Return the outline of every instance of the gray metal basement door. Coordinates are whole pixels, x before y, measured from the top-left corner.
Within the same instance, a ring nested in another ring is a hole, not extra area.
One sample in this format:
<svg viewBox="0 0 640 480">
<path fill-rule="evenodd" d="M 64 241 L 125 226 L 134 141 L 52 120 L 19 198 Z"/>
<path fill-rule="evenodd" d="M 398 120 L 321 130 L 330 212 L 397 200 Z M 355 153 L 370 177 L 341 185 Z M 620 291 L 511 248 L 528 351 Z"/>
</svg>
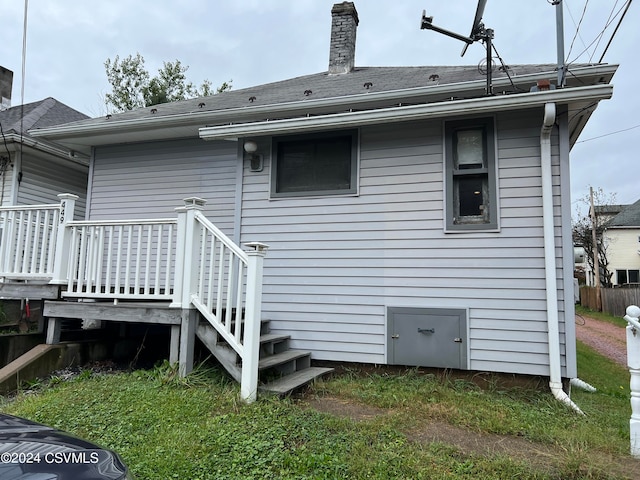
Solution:
<svg viewBox="0 0 640 480">
<path fill-rule="evenodd" d="M 441 309 L 398 307 L 388 307 L 388 363 L 396 365 L 419 366 L 443 368 L 467 369 L 467 312 L 463 309 Z"/>
</svg>

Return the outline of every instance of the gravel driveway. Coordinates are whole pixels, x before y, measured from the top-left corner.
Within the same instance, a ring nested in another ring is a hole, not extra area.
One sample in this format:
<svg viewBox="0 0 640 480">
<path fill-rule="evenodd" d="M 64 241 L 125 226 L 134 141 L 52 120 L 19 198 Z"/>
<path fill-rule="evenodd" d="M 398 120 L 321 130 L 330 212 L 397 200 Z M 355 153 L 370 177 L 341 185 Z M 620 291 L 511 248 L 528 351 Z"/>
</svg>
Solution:
<svg viewBox="0 0 640 480">
<path fill-rule="evenodd" d="M 600 353 L 625 367 L 627 366 L 626 343 L 626 335 L 625 328 L 617 326 L 608 322 L 604 322 L 588 317 L 576 315 L 576 333 L 577 339 Z"/>
</svg>

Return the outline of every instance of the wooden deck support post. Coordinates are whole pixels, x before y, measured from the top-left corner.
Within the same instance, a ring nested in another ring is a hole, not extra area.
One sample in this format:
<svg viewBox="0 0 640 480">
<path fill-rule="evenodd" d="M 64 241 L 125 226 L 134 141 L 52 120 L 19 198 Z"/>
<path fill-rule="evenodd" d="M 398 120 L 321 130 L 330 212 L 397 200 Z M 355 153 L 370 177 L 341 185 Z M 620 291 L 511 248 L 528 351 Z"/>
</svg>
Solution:
<svg viewBox="0 0 640 480">
<path fill-rule="evenodd" d="M 179 365 L 179 375 L 183 377 L 187 376 L 193 370 L 194 352 L 195 338 L 197 325 L 198 313 L 196 309 L 182 309 L 182 319 L 180 329 Z"/>
<path fill-rule="evenodd" d="M 170 340 L 169 361 L 171 365 L 179 362 L 180 343 L 180 339 L 181 325 L 171 325 L 170 336 Z"/>
<path fill-rule="evenodd" d="M 633 457 L 640 458 L 640 323 L 639 319 L 640 315 L 640 307 L 633 305 L 628 307 L 624 319 L 629 323 L 626 328 L 627 348 L 627 361 L 630 373 L 631 406 L 632 412 L 630 420 L 630 452 Z"/>
<path fill-rule="evenodd" d="M 261 316 L 263 262 L 268 246 L 264 244 L 255 242 L 244 245 L 252 249 L 246 252 L 248 257 L 247 272 L 247 292 L 245 308 L 245 329 L 243 347 L 241 382 L 241 398 L 248 403 L 255 401 L 257 397 L 258 371 Z"/>
<path fill-rule="evenodd" d="M 199 224 L 195 220 L 195 212 L 204 210 L 205 200 L 197 197 L 184 198 L 184 206 L 177 209 L 178 215 L 178 224 L 176 254 L 176 268 L 173 306 L 182 308 L 182 320 L 180 328 L 180 334 L 178 358 L 179 364 L 179 374 L 184 377 L 192 371 L 193 367 L 194 348 L 198 317 L 198 312 L 191 306 L 191 297 L 197 284 L 198 266 L 191 263 L 195 257 L 194 252 L 200 240 L 201 233 Z M 175 340 L 172 330 L 172 347 Z"/>
<path fill-rule="evenodd" d="M 61 333 L 61 324 L 62 322 L 60 318 L 49 318 L 47 327 L 46 336 L 46 344 L 56 344 L 60 343 Z"/>
<path fill-rule="evenodd" d="M 57 195 L 60 200 L 60 212 L 53 269 L 53 277 L 50 283 L 55 284 L 63 284 L 68 283 L 68 274 L 71 233 L 67 227 L 67 223 L 73 220 L 76 200 L 80 197 L 73 194 L 65 193 Z"/>
</svg>

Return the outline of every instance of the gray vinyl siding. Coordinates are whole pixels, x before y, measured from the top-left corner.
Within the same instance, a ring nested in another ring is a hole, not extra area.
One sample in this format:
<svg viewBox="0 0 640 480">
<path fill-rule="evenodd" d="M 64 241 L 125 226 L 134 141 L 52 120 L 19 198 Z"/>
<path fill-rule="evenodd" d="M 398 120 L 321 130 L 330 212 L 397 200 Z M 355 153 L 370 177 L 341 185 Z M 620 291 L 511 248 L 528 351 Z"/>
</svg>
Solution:
<svg viewBox="0 0 640 480">
<path fill-rule="evenodd" d="M 233 236 L 236 195 L 237 146 L 235 142 L 205 142 L 201 140 L 174 141 L 100 147 L 94 153 L 89 218 L 93 220 L 176 218 L 175 208 L 184 205 L 183 198 L 198 196 L 206 200 L 205 215 L 228 235 Z"/>
<path fill-rule="evenodd" d="M 0 182 L 0 200 L 2 206 L 8 206 L 13 205 L 13 182 L 14 168 L 12 163 L 9 163 L 5 172 L 1 175 Z"/>
<path fill-rule="evenodd" d="M 427 121 L 360 129 L 359 196 L 269 199 L 270 160 L 267 155 L 263 172 L 250 172 L 247 163 L 244 169 L 241 241 L 261 241 L 271 245 L 265 261 L 263 304 L 264 317 L 271 319 L 272 330 L 291 333 L 293 347 L 311 350 L 315 359 L 377 363 L 386 363 L 386 307 L 469 308 L 469 368 L 476 370 L 548 375 L 548 363 L 540 156 L 540 130 L 542 111 L 501 114 L 496 117 L 499 214 L 500 232 L 444 233 L 443 200 L 443 121 Z M 553 143 L 558 267 L 561 267 L 559 163 L 556 134 Z M 559 301 L 562 310 L 564 296 L 560 282 Z M 560 324 L 562 342 L 565 324 Z"/>
<path fill-rule="evenodd" d="M 59 203 L 58 193 L 72 193 L 79 197 L 76 203 L 74 218 L 77 220 L 85 218 L 87 184 L 88 180 L 88 168 L 80 165 L 71 165 L 42 158 L 24 155 L 21 163 L 22 179 L 17 188 L 17 205 L 34 205 Z"/>
</svg>

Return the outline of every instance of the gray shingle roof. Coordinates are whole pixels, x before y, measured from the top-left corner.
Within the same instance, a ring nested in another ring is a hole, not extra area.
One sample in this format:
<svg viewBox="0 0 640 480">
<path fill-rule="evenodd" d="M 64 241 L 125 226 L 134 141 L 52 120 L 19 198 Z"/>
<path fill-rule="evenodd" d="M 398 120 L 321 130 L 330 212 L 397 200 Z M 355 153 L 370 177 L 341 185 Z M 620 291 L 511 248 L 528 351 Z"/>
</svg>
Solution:
<svg viewBox="0 0 640 480">
<path fill-rule="evenodd" d="M 15 106 L 0 112 L 0 121 L 4 133 L 21 133 L 22 128 L 25 132 L 32 128 L 43 128 L 88 119 L 88 116 L 50 97 L 40 101 L 27 104 L 23 106 Z"/>
<path fill-rule="evenodd" d="M 326 72 L 319 73 L 222 93 L 207 97 L 203 97 L 163 104 L 110 115 L 112 121 L 128 120 L 207 111 L 217 111 L 238 108 L 282 104 L 301 101 L 343 97 L 361 94 L 476 81 L 485 80 L 485 75 L 479 72 L 477 65 L 471 66 L 421 66 L 399 67 L 356 67 L 351 73 L 340 75 L 330 75 Z M 532 74 L 544 72 L 553 72 L 556 67 L 552 64 L 537 64 L 535 65 L 515 65 L 509 67 L 509 74 L 515 78 L 520 75 Z M 504 71 L 499 70 L 494 73 L 494 79 L 503 79 L 507 77 Z M 87 124 L 99 119 L 81 122 Z"/>
<path fill-rule="evenodd" d="M 608 227 L 636 227 L 640 228 L 640 199 L 633 204 L 627 206 L 617 215 L 609 222 Z"/>
</svg>

